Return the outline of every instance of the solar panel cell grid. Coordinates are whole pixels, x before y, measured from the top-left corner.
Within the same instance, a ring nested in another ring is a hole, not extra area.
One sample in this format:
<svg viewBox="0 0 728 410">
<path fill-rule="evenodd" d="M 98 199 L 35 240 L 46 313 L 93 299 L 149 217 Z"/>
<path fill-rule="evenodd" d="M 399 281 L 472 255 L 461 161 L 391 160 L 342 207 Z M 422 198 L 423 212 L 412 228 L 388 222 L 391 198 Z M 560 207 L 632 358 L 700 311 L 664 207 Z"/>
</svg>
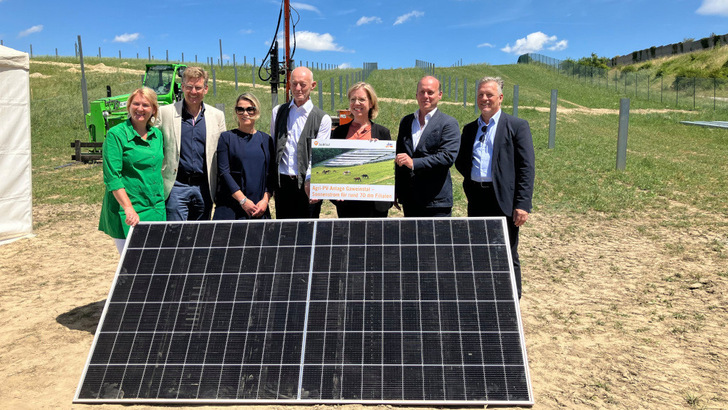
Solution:
<svg viewBox="0 0 728 410">
<path fill-rule="evenodd" d="M 517 302 L 514 295 L 503 221 L 479 218 L 475 219 L 347 220 L 142 224 L 135 227 L 117 275 L 75 401 L 153 401 L 330 402 L 532 403 Z"/>
</svg>

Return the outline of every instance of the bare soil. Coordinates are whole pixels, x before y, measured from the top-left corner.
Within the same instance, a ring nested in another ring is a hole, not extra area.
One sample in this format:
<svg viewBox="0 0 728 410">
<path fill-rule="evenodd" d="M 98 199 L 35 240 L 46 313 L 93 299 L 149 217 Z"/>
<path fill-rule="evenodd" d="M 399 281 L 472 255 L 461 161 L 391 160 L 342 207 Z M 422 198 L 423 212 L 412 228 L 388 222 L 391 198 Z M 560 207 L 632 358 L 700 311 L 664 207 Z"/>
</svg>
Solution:
<svg viewBox="0 0 728 410">
<path fill-rule="evenodd" d="M 658 215 L 637 215 L 631 220 L 608 218 L 598 214 L 572 215 L 534 213 L 522 232 L 521 250 L 524 275 L 524 294 L 521 305 L 536 408 L 728 408 L 728 263 L 728 220 L 673 203 L 664 215 L 682 214 L 681 223 Z M 96 230 L 99 206 L 56 206 L 44 205 L 34 208 L 35 237 L 0 246 L 0 328 L 0 406 L 4 408 L 86 408 L 71 403 L 89 351 L 98 320 L 115 273 L 118 255 L 111 239 Z M 353 409 L 361 406 L 338 406 Z"/>
</svg>

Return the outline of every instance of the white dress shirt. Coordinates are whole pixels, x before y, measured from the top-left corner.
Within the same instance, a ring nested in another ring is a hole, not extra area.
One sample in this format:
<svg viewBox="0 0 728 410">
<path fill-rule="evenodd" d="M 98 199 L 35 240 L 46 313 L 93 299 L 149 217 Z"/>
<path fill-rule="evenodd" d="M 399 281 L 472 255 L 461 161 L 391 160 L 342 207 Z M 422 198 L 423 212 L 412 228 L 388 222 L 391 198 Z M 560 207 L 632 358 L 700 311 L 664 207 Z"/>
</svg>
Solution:
<svg viewBox="0 0 728 410">
<path fill-rule="evenodd" d="M 499 109 L 491 118 L 487 125 L 487 129 L 484 140 L 481 142 L 483 134 L 482 128 L 486 125 L 481 116 L 478 119 L 478 130 L 473 147 L 473 156 L 471 172 L 471 180 L 478 182 L 492 182 L 492 168 L 493 146 L 494 139 L 498 123 L 500 118 L 501 110 Z"/>
<path fill-rule="evenodd" d="M 298 174 L 297 155 L 296 155 L 299 139 L 310 113 L 314 106 L 309 98 L 301 107 L 296 106 L 293 100 L 290 103 L 290 109 L 287 121 L 287 129 L 288 137 L 285 149 L 280 162 L 278 172 L 282 174 L 294 176 Z M 330 116 L 326 115 L 322 118 L 316 139 L 329 139 L 331 131 L 331 120 Z M 275 106 L 272 112 L 270 130 L 270 134 L 274 139 L 278 139 L 275 133 L 275 125 L 279 106 Z M 309 173 L 310 171 L 310 162 L 309 164 Z"/>
<path fill-rule="evenodd" d="M 415 117 L 412 123 L 412 127 L 413 149 L 417 149 L 416 148 L 423 133 L 429 122 L 429 121 L 436 112 L 438 108 L 435 108 L 424 116 L 425 120 L 424 126 L 420 127 L 419 118 L 420 110 L 418 109 L 414 114 Z"/>
</svg>

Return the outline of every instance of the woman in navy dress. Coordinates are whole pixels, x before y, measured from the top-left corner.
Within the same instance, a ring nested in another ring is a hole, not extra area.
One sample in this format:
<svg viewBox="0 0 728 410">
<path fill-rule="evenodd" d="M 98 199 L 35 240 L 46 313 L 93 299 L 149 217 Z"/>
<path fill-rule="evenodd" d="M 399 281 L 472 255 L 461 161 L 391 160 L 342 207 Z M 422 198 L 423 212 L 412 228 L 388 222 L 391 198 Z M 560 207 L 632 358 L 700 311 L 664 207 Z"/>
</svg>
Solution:
<svg viewBox="0 0 728 410">
<path fill-rule="evenodd" d="M 273 192 L 275 162 L 271 156 L 275 151 L 273 139 L 267 134 L 255 129 L 255 122 L 260 116 L 260 103 L 253 94 L 245 93 L 237 98 L 235 110 L 238 128 L 222 133 L 219 140 L 217 154 L 219 178 L 214 220 L 271 219 L 268 204 Z"/>
</svg>

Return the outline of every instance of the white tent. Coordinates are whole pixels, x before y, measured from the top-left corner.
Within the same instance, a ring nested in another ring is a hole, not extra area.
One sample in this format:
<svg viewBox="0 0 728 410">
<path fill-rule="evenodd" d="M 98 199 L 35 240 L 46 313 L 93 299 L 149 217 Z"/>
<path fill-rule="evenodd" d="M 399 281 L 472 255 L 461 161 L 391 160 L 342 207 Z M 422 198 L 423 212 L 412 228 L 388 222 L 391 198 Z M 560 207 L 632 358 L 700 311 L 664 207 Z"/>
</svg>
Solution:
<svg viewBox="0 0 728 410">
<path fill-rule="evenodd" d="M 29 54 L 0 45 L 0 244 L 32 233 L 31 151 L 29 67 Z"/>
</svg>

